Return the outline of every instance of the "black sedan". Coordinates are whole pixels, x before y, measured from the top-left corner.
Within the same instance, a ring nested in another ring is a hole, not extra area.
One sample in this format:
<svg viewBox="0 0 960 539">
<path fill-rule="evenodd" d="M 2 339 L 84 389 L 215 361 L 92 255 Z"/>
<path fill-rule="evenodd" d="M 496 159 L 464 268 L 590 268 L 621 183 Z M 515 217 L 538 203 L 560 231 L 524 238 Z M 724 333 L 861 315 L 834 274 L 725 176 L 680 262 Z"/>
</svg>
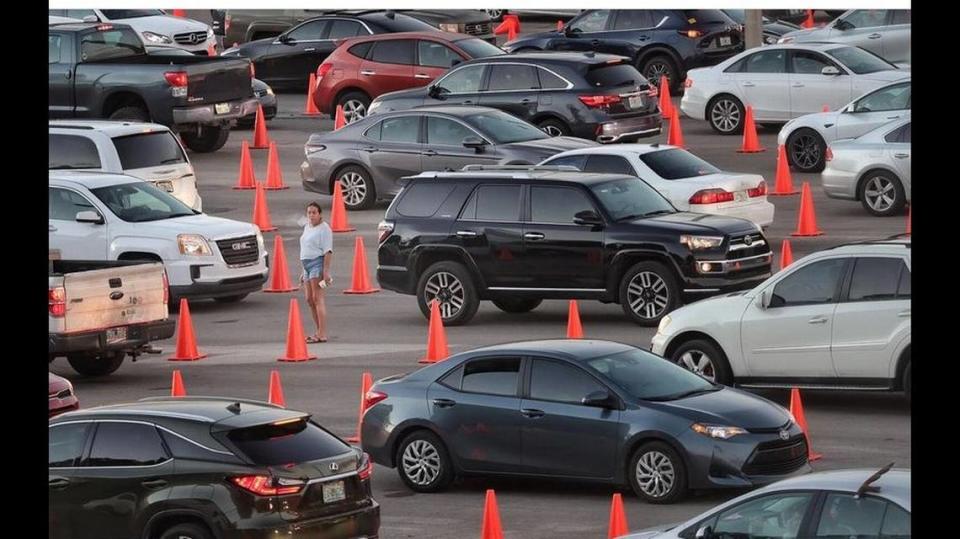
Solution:
<svg viewBox="0 0 960 539">
<path fill-rule="evenodd" d="M 415 372 L 379 380 L 366 395 L 368 408 L 362 420 L 361 433 L 363 448 L 377 464 L 397 468 L 403 482 L 418 493 L 442 490 L 459 474 L 499 474 L 570 478 L 631 486 L 637 495 L 650 503 L 671 503 L 680 500 L 689 489 L 755 486 L 810 471 L 806 438 L 788 411 L 773 402 L 739 390 L 712 383 L 653 354 L 625 344 L 593 340 L 546 340 L 498 345 L 461 353 Z"/>
</svg>

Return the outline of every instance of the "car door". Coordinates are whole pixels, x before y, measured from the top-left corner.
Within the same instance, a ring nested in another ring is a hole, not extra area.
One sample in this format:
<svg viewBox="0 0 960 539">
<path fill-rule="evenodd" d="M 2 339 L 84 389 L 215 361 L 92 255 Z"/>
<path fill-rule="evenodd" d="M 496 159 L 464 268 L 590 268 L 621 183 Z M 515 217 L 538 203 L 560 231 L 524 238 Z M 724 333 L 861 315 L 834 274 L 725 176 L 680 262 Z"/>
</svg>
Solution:
<svg viewBox="0 0 960 539">
<path fill-rule="evenodd" d="M 795 118 L 807 114 L 819 112 L 826 106 L 831 110 L 836 110 L 852 100 L 852 78 L 844 68 L 824 55 L 815 51 L 794 49 L 790 51 L 789 92 L 790 118 Z M 823 74 L 824 68 L 834 68 L 838 74 Z"/>
<path fill-rule="evenodd" d="M 909 199 L 911 188 L 911 122 L 906 123 L 906 124 L 886 135 L 884 140 L 888 143 L 884 150 L 887 154 L 887 161 L 893 164 L 897 171 L 899 177 L 903 183 Z"/>
<path fill-rule="evenodd" d="M 454 228 L 453 234 L 457 240 L 457 244 L 465 250 L 476 265 L 487 287 L 493 289 L 507 290 L 519 287 L 527 287 L 538 278 L 528 273 L 523 258 L 523 224 L 521 220 L 522 185 L 515 182 L 484 183 L 477 186 L 464 206 Z"/>
<path fill-rule="evenodd" d="M 850 107 L 840 113 L 837 120 L 837 139 L 855 138 L 884 124 L 910 113 L 911 93 L 911 83 L 907 81 L 879 89 L 864 96 L 852 103 Z"/>
<path fill-rule="evenodd" d="M 855 10 L 843 18 L 845 25 L 853 25 L 843 30 L 835 28 L 829 40 L 834 42 L 843 43 L 860 47 L 883 57 L 883 41 L 890 15 L 889 10 L 876 9 Z"/>
<path fill-rule="evenodd" d="M 659 10 L 614 10 L 612 26 L 608 36 L 606 44 L 602 44 L 598 52 L 607 52 L 615 54 L 630 54 L 630 50 L 635 47 L 642 47 L 656 40 L 657 27 L 667 15 Z M 662 41 L 672 41 L 668 38 Z"/>
<path fill-rule="evenodd" d="M 415 51 L 415 40 L 408 39 L 388 40 L 374 42 L 372 51 L 368 53 L 367 58 L 361 62 L 359 71 L 360 77 L 377 90 L 380 94 L 416 86 L 414 77 Z"/>
<path fill-rule="evenodd" d="M 469 360 L 434 383 L 428 388 L 427 401 L 430 420 L 462 469 L 468 471 L 497 472 L 518 472 L 521 468 L 521 430 L 523 418 L 520 413 L 519 385 L 522 359 L 516 356 L 486 356 Z"/>
<path fill-rule="evenodd" d="M 320 62 L 316 61 L 318 48 L 324 48 L 330 46 L 325 41 L 330 29 L 328 18 L 308 21 L 287 31 L 276 38 L 265 53 L 254 63 L 258 78 L 272 84 L 299 84 L 306 80 Z"/>
<path fill-rule="evenodd" d="M 899 9 L 895 10 L 890 10 L 891 14 L 890 26 L 883 30 L 882 45 L 883 52 L 881 56 L 889 61 L 897 63 L 910 63 L 911 59 L 911 10 L 906 10 Z"/>
<path fill-rule="evenodd" d="M 358 146 L 361 156 L 365 156 L 375 180 L 389 179 L 394 180 L 405 176 L 417 174 L 422 171 L 421 156 L 423 149 L 420 136 L 422 114 L 409 113 L 386 118 L 367 129 L 362 136 Z"/>
<path fill-rule="evenodd" d="M 82 479 L 77 470 L 87 443 L 92 424 L 88 422 L 68 422 L 51 425 L 48 430 L 48 529 L 50 539 L 73 539 L 77 533 L 74 528 L 77 521 L 77 515 L 84 503 L 88 501 L 84 495 L 89 493 L 90 487 Z"/>
<path fill-rule="evenodd" d="M 103 216 L 103 212 L 84 195 L 71 189 L 51 186 L 48 190 L 48 209 L 49 213 L 48 230 L 49 249 L 60 251 L 61 259 L 72 260 L 107 260 L 107 224 L 85 223 L 77 222 L 76 217 L 79 212 L 94 211 Z"/>
<path fill-rule="evenodd" d="M 487 85 L 480 95 L 480 105 L 500 109 L 529 122 L 538 113 L 538 97 L 540 85 L 536 67 L 531 65 L 507 63 L 490 64 Z"/>
<path fill-rule="evenodd" d="M 425 86 L 451 68 L 468 59 L 441 42 L 422 39 L 417 41 L 417 61 L 414 71 L 411 87 Z"/>
<path fill-rule="evenodd" d="M 616 472 L 620 435 L 620 410 L 584 405 L 581 400 L 591 394 L 600 391 L 615 395 L 609 388 L 581 368 L 559 360 L 544 358 L 529 358 L 529 386 L 520 404 L 520 413 L 522 417 L 521 440 L 523 472 L 548 475 L 593 478 L 612 478 Z"/>
<path fill-rule="evenodd" d="M 746 57 L 739 72 L 726 71 L 733 77 L 744 99 L 742 104 L 752 106 L 755 120 L 785 121 L 790 119 L 790 101 L 789 80 L 787 74 L 787 49 L 783 48 L 761 50 Z"/>
<path fill-rule="evenodd" d="M 605 38 L 612 18 L 612 10 L 589 10 L 574 18 L 564 28 L 564 32 L 557 38 L 552 40 L 547 44 L 550 49 L 561 51 L 594 51 L 601 45 L 601 39 Z"/>
<path fill-rule="evenodd" d="M 500 159 L 499 154 L 488 145 L 480 154 L 475 148 L 468 148 L 463 145 L 464 140 L 468 138 L 476 138 L 485 140 L 482 136 L 463 123 L 457 120 L 433 115 L 426 115 L 426 140 L 422 155 L 422 170 L 427 171 L 442 171 L 446 170 L 457 171 L 469 164 L 496 164 Z"/>
<path fill-rule="evenodd" d="M 487 64 L 469 64 L 452 70 L 430 87 L 435 89 L 424 98 L 424 105 L 453 105 L 457 104 L 468 105 L 479 105 L 480 92 L 487 69 Z"/>
<path fill-rule="evenodd" d="M 804 378 L 832 378 L 836 376 L 830 350 L 835 311 L 841 283 L 849 258 L 827 258 L 804 264 L 798 263 L 789 267 L 780 278 L 768 284 L 745 310 L 741 319 L 741 348 L 750 377 Z M 763 295 L 769 298 L 767 308 L 762 305 Z"/>
<path fill-rule="evenodd" d="M 48 38 L 48 101 L 49 118 L 62 118 L 74 116 L 73 65 L 73 42 L 72 35 L 50 32 Z"/>
<path fill-rule="evenodd" d="M 909 293 L 910 269 L 902 257 L 870 257 L 854 257 L 852 270 L 834 315 L 832 334 L 832 357 L 838 376 L 842 378 L 865 378 L 882 379 L 891 377 L 891 369 L 897 359 L 894 355 L 901 340 L 910 333 L 911 322 L 910 313 L 911 302 Z M 905 289 L 900 291 L 901 283 L 905 283 Z"/>
</svg>

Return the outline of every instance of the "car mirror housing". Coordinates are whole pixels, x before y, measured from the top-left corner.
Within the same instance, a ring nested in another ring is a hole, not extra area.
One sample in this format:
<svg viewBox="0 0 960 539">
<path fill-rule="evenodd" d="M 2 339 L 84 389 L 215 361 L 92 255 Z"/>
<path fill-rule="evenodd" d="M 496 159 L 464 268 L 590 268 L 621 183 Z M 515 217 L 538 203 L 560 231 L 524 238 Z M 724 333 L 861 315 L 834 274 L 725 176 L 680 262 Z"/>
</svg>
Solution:
<svg viewBox="0 0 960 539">
<path fill-rule="evenodd" d="M 463 139 L 462 143 L 463 147 L 472 148 L 478 153 L 482 153 L 484 148 L 488 143 L 482 139 L 478 137 L 467 137 Z"/>
<path fill-rule="evenodd" d="M 712 539 L 714 536 L 712 528 L 709 525 L 705 525 L 697 530 L 695 535 L 695 539 Z"/>
<path fill-rule="evenodd" d="M 590 210 L 585 210 L 575 214 L 574 219 L 574 223 L 578 225 L 586 225 L 593 226 L 602 225 L 603 222 L 599 215 L 594 211 Z"/>
<path fill-rule="evenodd" d="M 823 75 L 833 76 L 841 74 L 839 69 L 834 66 L 826 66 L 822 68 L 821 73 Z"/>
<path fill-rule="evenodd" d="M 587 406 L 611 409 L 619 407 L 613 396 L 608 391 L 598 390 L 591 393 L 581 399 L 581 404 Z"/>
<path fill-rule="evenodd" d="M 76 222 L 83 223 L 99 224 L 103 224 L 104 220 L 102 216 L 95 211 L 86 210 L 88 211 L 82 211 L 77 213 L 75 217 Z"/>
</svg>

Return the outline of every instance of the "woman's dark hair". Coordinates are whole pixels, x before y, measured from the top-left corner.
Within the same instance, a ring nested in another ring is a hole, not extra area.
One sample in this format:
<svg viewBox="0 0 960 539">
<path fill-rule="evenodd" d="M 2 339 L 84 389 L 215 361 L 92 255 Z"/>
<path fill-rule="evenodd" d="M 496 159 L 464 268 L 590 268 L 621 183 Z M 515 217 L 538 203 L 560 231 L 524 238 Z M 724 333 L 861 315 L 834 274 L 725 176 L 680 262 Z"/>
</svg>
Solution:
<svg viewBox="0 0 960 539">
<path fill-rule="evenodd" d="M 323 214 L 322 213 L 322 209 L 318 202 L 313 201 L 315 202 L 311 202 L 305 207 L 308 209 L 311 207 L 315 207 L 319 213 Z"/>
</svg>

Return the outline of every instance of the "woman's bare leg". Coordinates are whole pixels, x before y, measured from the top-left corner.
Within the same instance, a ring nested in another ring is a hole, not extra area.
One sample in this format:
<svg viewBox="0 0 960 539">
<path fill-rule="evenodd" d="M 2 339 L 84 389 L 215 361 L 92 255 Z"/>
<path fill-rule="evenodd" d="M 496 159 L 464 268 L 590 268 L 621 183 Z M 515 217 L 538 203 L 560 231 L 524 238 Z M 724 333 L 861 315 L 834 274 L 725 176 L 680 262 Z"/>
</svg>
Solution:
<svg viewBox="0 0 960 539">
<path fill-rule="evenodd" d="M 327 340 L 326 327 L 325 289 L 319 287 L 319 281 L 317 281 L 317 288 L 315 294 L 315 318 L 317 321 L 317 337 L 322 340 Z"/>
<path fill-rule="evenodd" d="M 319 288 L 319 279 L 315 278 L 306 280 L 305 287 L 306 300 L 308 304 L 312 319 L 313 319 L 315 328 L 319 328 L 319 321 L 317 315 L 317 309 L 316 305 L 317 291 Z M 317 337 L 319 332 L 314 332 L 312 336 Z"/>
</svg>

